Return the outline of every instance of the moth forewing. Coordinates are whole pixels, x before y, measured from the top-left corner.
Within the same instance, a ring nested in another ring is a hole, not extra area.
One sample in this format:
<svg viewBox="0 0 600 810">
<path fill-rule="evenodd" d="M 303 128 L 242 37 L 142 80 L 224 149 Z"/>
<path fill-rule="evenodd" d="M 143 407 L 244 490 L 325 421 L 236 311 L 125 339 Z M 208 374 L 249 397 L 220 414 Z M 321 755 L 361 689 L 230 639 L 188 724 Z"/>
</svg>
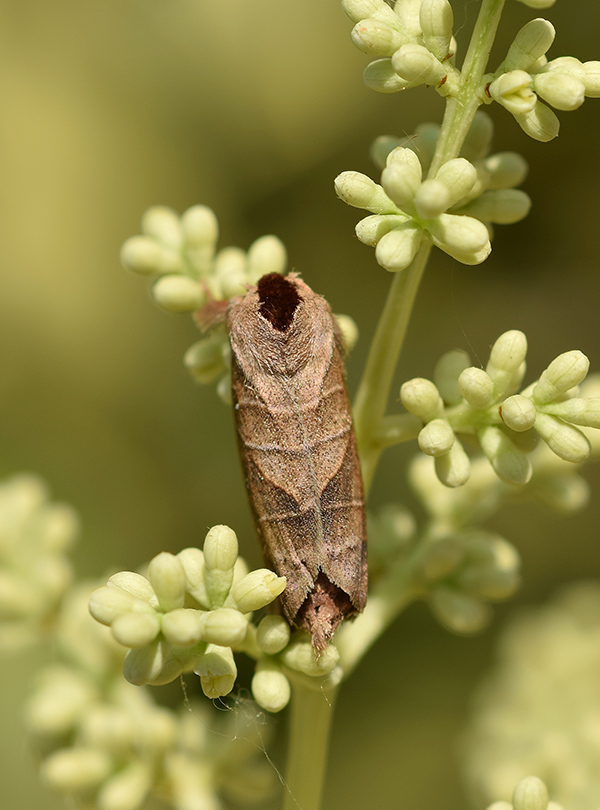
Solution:
<svg viewBox="0 0 600 810">
<path fill-rule="evenodd" d="M 317 652 L 323 649 L 344 617 L 353 617 L 365 607 L 367 579 L 364 497 L 344 373 L 342 337 L 327 302 L 295 276 L 285 277 L 275 273 L 264 276 L 243 298 L 232 300 L 226 317 L 232 352 L 232 390 L 239 449 L 247 491 L 267 564 L 288 581 L 280 600 L 287 620 L 307 629 Z"/>
</svg>

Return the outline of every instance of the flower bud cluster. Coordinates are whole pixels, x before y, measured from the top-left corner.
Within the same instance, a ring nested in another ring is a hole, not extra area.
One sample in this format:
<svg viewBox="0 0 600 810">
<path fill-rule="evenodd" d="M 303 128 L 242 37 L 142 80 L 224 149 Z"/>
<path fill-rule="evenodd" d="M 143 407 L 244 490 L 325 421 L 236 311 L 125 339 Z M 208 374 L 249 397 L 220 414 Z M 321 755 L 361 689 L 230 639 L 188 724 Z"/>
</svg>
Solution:
<svg viewBox="0 0 600 810">
<path fill-rule="evenodd" d="M 427 595 L 427 600 L 433 613 L 441 623 L 453 632 L 464 634 L 477 632 L 487 625 L 491 617 L 490 602 L 503 601 L 514 594 L 520 583 L 520 560 L 516 549 L 505 539 L 484 530 L 463 530 L 437 540 L 428 547 L 417 575 Z"/>
<path fill-rule="evenodd" d="M 540 437 L 554 454 L 565 461 L 579 463 L 587 459 L 591 450 L 590 441 L 580 427 L 600 428 L 600 397 L 577 397 L 577 386 L 585 379 L 589 366 L 589 360 L 579 351 L 566 352 L 555 359 L 536 382 L 517 394 L 525 372 L 526 338 L 522 332 L 513 330 L 502 334 L 493 347 L 485 370 L 470 366 L 468 357 L 463 352 L 451 352 L 443 356 L 436 367 L 435 382 L 420 377 L 409 381 L 400 389 L 400 399 L 405 408 L 422 421 L 423 427 L 418 437 L 420 450 L 434 459 L 436 473 L 440 481 L 450 487 L 462 486 L 470 476 L 471 462 L 462 445 L 458 435 L 473 436 L 500 480 L 513 485 L 528 484 L 532 474 L 532 465 L 529 457 Z"/>
<path fill-rule="evenodd" d="M 45 484 L 37 476 L 22 474 L 8 479 L 0 484 L 0 648 L 22 646 L 36 641 L 56 612 L 72 580 L 72 567 L 67 555 L 79 532 L 79 522 L 75 511 L 66 504 L 51 502 Z"/>
<path fill-rule="evenodd" d="M 135 685 L 168 683 L 184 672 L 193 671 L 199 675 L 203 692 L 211 699 L 229 694 L 233 687 L 237 673 L 233 652 L 253 644 L 253 631 L 249 623 L 251 613 L 271 603 L 285 588 L 285 579 L 266 569 L 258 569 L 248 573 L 244 562 L 239 557 L 236 533 L 227 526 L 215 526 L 207 534 L 203 550 L 188 547 L 176 555 L 162 552 L 149 563 L 147 577 L 133 572 L 122 572 L 111 577 L 106 586 L 94 592 L 90 600 L 90 611 L 96 620 L 110 627 L 115 640 L 129 649 L 124 662 L 124 676 Z"/>
<path fill-rule="evenodd" d="M 555 29 L 549 21 L 539 18 L 528 22 L 517 34 L 509 49 L 505 59 L 493 75 L 486 77 L 485 103 L 496 101 L 511 112 L 522 129 L 531 137 L 539 141 L 546 142 L 558 136 L 559 120 L 550 107 L 563 111 L 571 111 L 580 107 L 586 97 L 600 97 L 600 61 L 582 62 L 573 57 L 561 57 L 548 61 L 546 54 L 555 39 Z"/>
<path fill-rule="evenodd" d="M 355 24 L 351 36 L 354 46 L 375 60 L 368 65 L 364 73 L 364 79 L 367 86 L 381 93 L 391 93 L 421 85 L 434 86 L 440 95 L 449 96 L 456 94 L 459 83 L 459 73 L 454 64 L 456 45 L 453 35 L 453 13 L 449 0 L 415 0 L 396 2 L 393 10 L 384 0 L 343 0 L 342 6 L 347 15 Z"/>
<path fill-rule="evenodd" d="M 463 748 L 467 781 L 475 799 L 481 807 L 500 796 L 506 801 L 492 804 L 490 810 L 558 810 L 562 807 L 595 807 L 600 793 L 600 749 L 597 742 L 600 734 L 600 588 L 597 582 L 582 582 L 570 586 L 544 606 L 515 616 L 503 633 L 498 646 L 498 661 L 480 690 Z M 548 792 L 539 778 L 522 776 L 536 773 L 550 780 L 553 801 L 548 802 Z"/>
<path fill-rule="evenodd" d="M 530 210 L 530 199 L 526 193 L 514 187 L 524 180 L 527 169 L 525 161 L 516 153 L 508 152 L 487 156 L 492 134 L 492 126 L 489 117 L 481 113 L 476 116 L 463 149 L 463 156 L 446 162 L 433 177 L 424 177 L 432 160 L 440 128 L 430 123 L 418 127 L 414 137 L 405 140 L 406 146 L 400 146 L 401 140 L 387 136 L 376 141 L 372 150 L 375 161 L 383 168 L 380 185 L 361 173 L 349 171 L 340 174 L 335 182 L 336 193 L 347 204 L 373 212 L 356 225 L 356 234 L 363 243 L 374 247 L 377 262 L 392 273 L 405 269 L 413 259 L 423 239 L 431 239 L 435 245 L 462 263 L 479 265 L 491 252 L 490 235 L 492 223 L 509 224 L 524 218 Z"/>
</svg>

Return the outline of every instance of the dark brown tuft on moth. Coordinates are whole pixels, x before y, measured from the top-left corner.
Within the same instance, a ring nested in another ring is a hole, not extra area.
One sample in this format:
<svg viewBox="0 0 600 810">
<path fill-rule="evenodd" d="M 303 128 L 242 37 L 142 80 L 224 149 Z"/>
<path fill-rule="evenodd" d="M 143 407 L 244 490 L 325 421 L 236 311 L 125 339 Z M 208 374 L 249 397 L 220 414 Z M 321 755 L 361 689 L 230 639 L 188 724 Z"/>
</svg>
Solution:
<svg viewBox="0 0 600 810">
<path fill-rule="evenodd" d="M 277 273 L 272 273 L 262 277 L 258 283 L 257 289 L 260 305 L 259 310 L 261 315 L 267 319 L 277 331 L 285 332 L 291 324 L 296 309 L 301 300 L 296 287 L 293 282 Z"/>
<path fill-rule="evenodd" d="M 226 317 L 232 352 L 232 391 L 239 449 L 248 494 L 267 565 L 288 580 L 280 599 L 286 619 L 310 633 L 317 654 L 325 648 L 342 620 L 359 614 L 365 606 L 367 585 L 366 535 L 363 490 L 343 367 L 343 340 L 328 304 L 297 277 L 268 274 L 242 298 L 232 300 Z"/>
</svg>

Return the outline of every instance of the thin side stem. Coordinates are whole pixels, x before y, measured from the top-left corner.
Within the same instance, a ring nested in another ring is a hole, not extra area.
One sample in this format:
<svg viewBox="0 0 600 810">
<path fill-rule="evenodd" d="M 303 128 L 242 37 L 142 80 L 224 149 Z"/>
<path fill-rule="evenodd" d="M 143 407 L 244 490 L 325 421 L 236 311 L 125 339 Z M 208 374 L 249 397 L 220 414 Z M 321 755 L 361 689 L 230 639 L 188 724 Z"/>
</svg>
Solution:
<svg viewBox="0 0 600 810">
<path fill-rule="evenodd" d="M 285 793 L 282 810 L 318 810 L 321 806 L 321 799 L 327 762 L 328 742 L 337 688 L 315 689 L 314 685 L 308 685 L 301 676 L 296 678 L 288 673 L 292 684 L 289 748 L 287 758 L 287 770 L 285 778 Z"/>
</svg>

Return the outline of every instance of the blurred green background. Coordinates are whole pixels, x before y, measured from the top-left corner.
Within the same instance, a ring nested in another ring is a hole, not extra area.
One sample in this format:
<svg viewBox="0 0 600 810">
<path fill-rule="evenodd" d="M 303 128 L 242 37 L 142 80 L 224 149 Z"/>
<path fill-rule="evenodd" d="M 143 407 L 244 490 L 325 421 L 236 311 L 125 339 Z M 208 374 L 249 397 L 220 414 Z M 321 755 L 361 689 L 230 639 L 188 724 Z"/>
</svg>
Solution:
<svg viewBox="0 0 600 810">
<path fill-rule="evenodd" d="M 355 386 L 390 278 L 352 233 L 359 214 L 336 200 L 331 181 L 343 169 L 372 172 L 367 148 L 378 133 L 409 134 L 423 120 L 439 121 L 444 106 L 435 92 L 423 89 L 382 97 L 364 89 L 360 75 L 367 61 L 348 41 L 351 25 L 336 2 L 251 0 L 1 0 L 0 7 L 0 213 L 2 272 L 0 303 L 0 473 L 32 470 L 47 478 L 55 496 L 78 507 L 85 531 L 75 556 L 82 577 L 136 567 L 162 549 L 174 551 L 201 541 L 208 526 L 225 521 L 238 531 L 244 554 L 255 564 L 259 559 L 238 468 L 231 416 L 211 389 L 194 385 L 180 359 L 198 334 L 190 318 L 165 315 L 151 304 L 144 281 L 123 271 L 117 256 L 124 238 L 138 232 L 141 213 L 152 204 L 166 204 L 180 211 L 199 201 L 214 208 L 222 226 L 222 243 L 246 247 L 261 234 L 276 233 L 288 247 L 290 265 L 338 311 L 354 316 L 362 337 L 349 362 L 349 385 Z M 440 353 L 459 346 L 484 363 L 491 343 L 505 329 L 518 328 L 529 334 L 529 382 L 557 353 L 578 347 L 591 357 L 593 370 L 600 370 L 598 225 L 600 104 L 589 99 L 578 112 L 561 114 L 561 137 L 546 146 L 528 140 L 508 114 L 494 104 L 495 150 L 514 149 L 525 154 L 532 168 L 524 186 L 535 202 L 529 218 L 511 229 L 498 227 L 492 257 L 480 268 L 460 266 L 438 252 L 433 256 L 410 331 L 399 379 L 429 375 Z M 474 686 L 492 661 L 494 638 L 514 603 L 497 609 L 492 630 L 478 638 L 456 638 L 441 630 L 422 606 L 412 607 L 377 646 L 344 690 L 336 710 L 326 808 L 463 808 L 466 801 L 457 771 L 455 750 Z M 600 575 L 597 530 L 600 509 L 595 500 L 586 512 L 565 522 L 540 509 L 515 508 L 498 516 L 494 526 L 521 549 L 525 583 L 516 603 L 542 602 L 562 581 Z M 0 661 L 0 780 L 3 806 L 19 810 L 42 805 L 50 810 L 63 806 L 39 786 L 19 715 L 31 679 L 49 654 L 44 650 Z M 559 3 L 547 13 L 559 32 L 549 56 L 572 54 L 583 60 L 599 58 L 600 6 L 596 0 Z M 406 499 L 403 466 L 408 450 L 385 455 L 374 490 L 373 505 Z M 495 62 L 500 60 L 516 29 L 535 14 L 514 1 L 508 4 Z M 463 47 L 479 3 L 454 2 L 459 45 Z M 599 471 L 590 465 L 588 473 L 594 492 L 600 491 Z"/>
</svg>

